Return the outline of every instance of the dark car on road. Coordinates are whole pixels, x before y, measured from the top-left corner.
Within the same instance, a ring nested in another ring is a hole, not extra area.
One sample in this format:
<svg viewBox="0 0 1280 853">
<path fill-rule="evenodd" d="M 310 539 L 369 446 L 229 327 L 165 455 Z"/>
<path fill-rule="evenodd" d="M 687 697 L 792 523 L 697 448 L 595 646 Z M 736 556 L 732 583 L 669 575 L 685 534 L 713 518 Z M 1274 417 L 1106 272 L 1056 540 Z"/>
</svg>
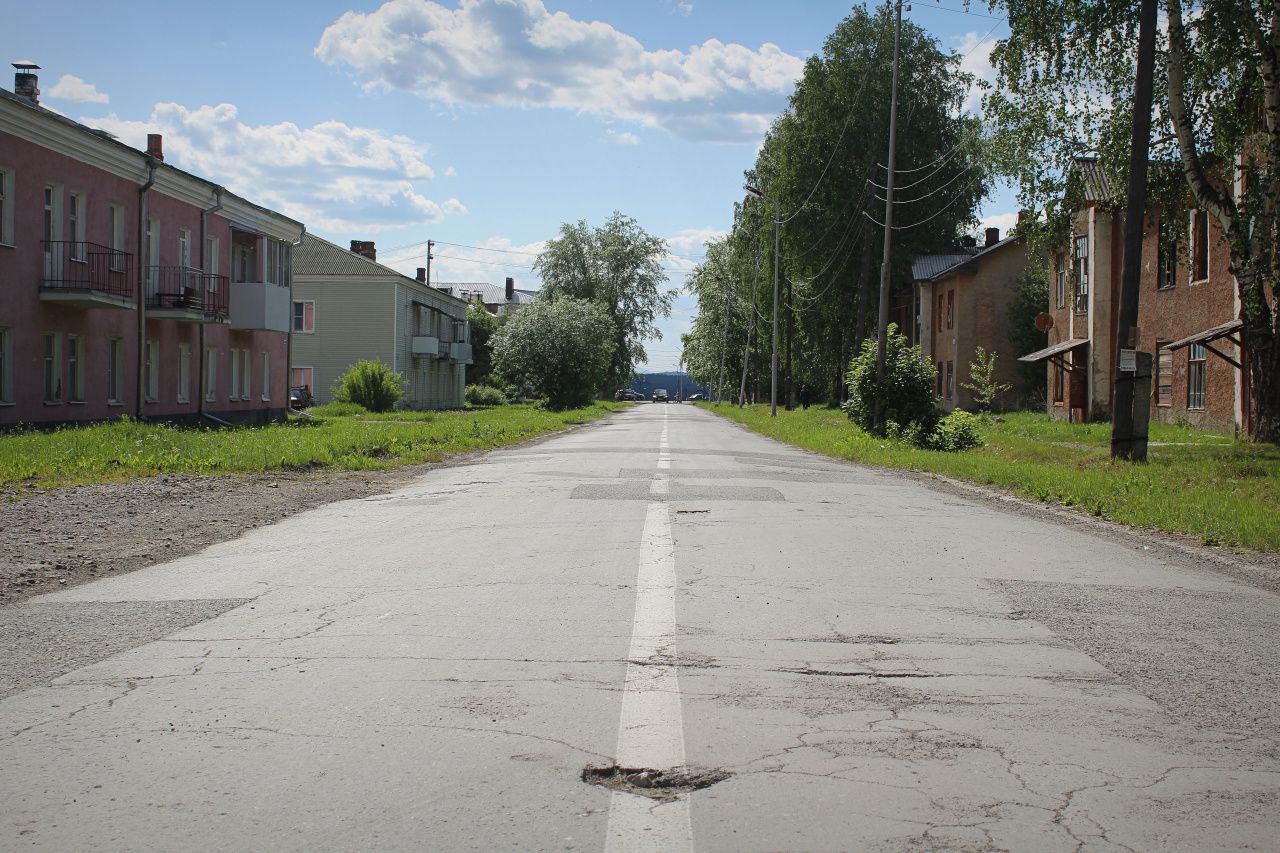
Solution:
<svg viewBox="0 0 1280 853">
<path fill-rule="evenodd" d="M 638 401 L 643 400 L 643 396 L 640 393 L 630 389 L 620 389 L 615 392 L 615 401 Z"/>
<path fill-rule="evenodd" d="M 655 389 L 652 394 L 651 398 L 653 403 L 661 402 L 666 403 L 670 402 L 668 394 L 665 389 Z"/>
</svg>

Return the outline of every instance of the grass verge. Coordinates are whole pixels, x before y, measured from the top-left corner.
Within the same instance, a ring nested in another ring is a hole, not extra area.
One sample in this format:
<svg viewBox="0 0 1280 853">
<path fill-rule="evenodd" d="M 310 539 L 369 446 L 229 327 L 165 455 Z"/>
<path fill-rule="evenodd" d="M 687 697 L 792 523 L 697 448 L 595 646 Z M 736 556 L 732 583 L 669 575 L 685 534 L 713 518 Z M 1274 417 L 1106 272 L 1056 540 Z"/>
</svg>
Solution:
<svg viewBox="0 0 1280 853">
<path fill-rule="evenodd" d="M 1234 440 L 1230 437 L 1154 422 L 1147 464 L 1113 463 L 1109 457 L 1110 428 L 1108 424 L 1065 424 L 1038 413 L 1014 413 L 982 425 L 983 447 L 960 453 L 934 452 L 871 436 L 855 427 L 841 411 L 826 408 L 780 412 L 771 419 L 767 405 L 744 408 L 704 405 L 707 409 L 780 441 L 835 457 L 882 467 L 940 474 L 1001 489 L 1038 500 L 1073 507 L 1119 523 L 1193 535 L 1206 544 L 1280 551 L 1280 448 Z"/>
<path fill-rule="evenodd" d="M 293 419 L 287 424 L 226 429 L 175 427 L 129 421 L 0 435 L 0 488 L 23 484 L 48 487 L 117 481 L 163 473 L 238 474 L 331 467 L 353 470 L 388 469 L 411 464 L 440 461 L 459 454 L 512 444 L 602 417 L 627 405 L 604 401 L 582 409 L 556 412 L 528 405 L 511 405 L 485 409 L 438 412 L 400 411 L 376 414 L 339 406 L 315 408 L 312 419 Z"/>
</svg>

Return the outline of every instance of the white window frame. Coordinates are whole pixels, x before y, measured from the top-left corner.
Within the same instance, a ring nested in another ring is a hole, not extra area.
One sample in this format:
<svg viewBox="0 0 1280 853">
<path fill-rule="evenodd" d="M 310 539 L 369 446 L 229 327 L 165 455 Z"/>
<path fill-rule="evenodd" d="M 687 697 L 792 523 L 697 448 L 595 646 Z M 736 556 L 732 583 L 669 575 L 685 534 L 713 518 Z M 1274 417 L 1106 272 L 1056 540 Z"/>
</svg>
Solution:
<svg viewBox="0 0 1280 853">
<path fill-rule="evenodd" d="M 82 263 L 87 259 L 85 240 L 87 212 L 85 192 L 74 190 L 68 194 L 68 208 L 67 213 L 69 238 L 72 242 L 68 255 L 70 260 Z"/>
<path fill-rule="evenodd" d="M 157 340 L 146 340 L 145 345 L 144 371 L 145 391 L 145 402 L 154 403 L 159 401 L 160 389 L 159 375 L 160 371 L 160 346 Z"/>
<path fill-rule="evenodd" d="M 1204 344 L 1190 344 L 1187 349 L 1188 357 L 1187 404 L 1188 411 L 1203 411 L 1207 409 L 1208 373 L 1208 356 L 1207 349 Z M 1195 380 L 1198 373 L 1200 381 L 1198 390 Z"/>
<path fill-rule="evenodd" d="M 215 402 L 217 398 L 217 349 L 209 346 L 205 351 L 203 375 L 206 402 Z"/>
<path fill-rule="evenodd" d="M 206 273 L 210 275 L 217 275 L 219 271 L 219 237 L 212 235 L 207 235 L 206 238 L 204 264 Z M 209 289 L 216 292 L 216 286 L 212 279 L 209 283 Z"/>
<path fill-rule="evenodd" d="M 0 166 L 0 245 L 14 246 L 13 219 L 14 206 L 16 202 L 15 183 L 15 171 L 9 167 Z"/>
<path fill-rule="evenodd" d="M 230 392 L 229 399 L 233 401 L 239 399 L 240 395 L 239 386 L 239 368 L 240 360 L 239 356 L 240 350 L 237 348 L 230 348 Z"/>
<path fill-rule="evenodd" d="M 293 300 L 293 311 L 291 317 L 291 331 L 295 334 L 315 334 L 315 300 Z M 306 328 L 306 306 L 311 305 L 311 324 L 310 328 Z M 303 308 L 300 317 L 297 312 L 299 307 Z M 302 328 L 298 328 L 300 321 Z"/>
<path fill-rule="evenodd" d="M 190 402 L 190 345 L 186 343 L 180 343 L 178 347 L 178 369 L 177 402 L 185 404 Z"/>
<path fill-rule="evenodd" d="M 13 405 L 14 401 L 12 367 L 13 369 L 13 327 L 2 326 L 0 330 L 0 405 Z"/>
<path fill-rule="evenodd" d="M 62 337 L 60 332 L 44 332 L 41 339 L 42 345 L 42 391 L 43 399 L 46 404 L 62 403 L 62 373 L 61 369 L 62 345 Z"/>
<path fill-rule="evenodd" d="M 123 360 L 123 339 L 119 337 L 108 338 L 107 365 L 107 384 L 106 393 L 108 405 L 120 405 L 122 400 L 121 371 Z"/>
<path fill-rule="evenodd" d="M 1196 209 L 1189 212 L 1190 221 L 1189 226 L 1190 237 L 1189 244 L 1191 248 L 1189 259 L 1188 282 L 1190 287 L 1207 281 L 1211 278 L 1212 260 L 1210 252 L 1211 242 L 1211 230 L 1208 212 Z M 1204 276 L 1197 278 L 1198 266 L 1198 255 L 1203 250 Z M 1203 228 L 1199 225 L 1203 218 Z"/>
<path fill-rule="evenodd" d="M 271 398 L 270 387 L 270 352 L 264 351 L 260 353 L 261 357 L 262 374 L 261 387 L 262 385 L 261 400 L 265 402 L 269 402 Z"/>
<path fill-rule="evenodd" d="M 251 399 L 252 359 L 252 352 L 250 348 L 244 348 L 241 352 L 242 366 L 241 375 L 241 391 L 240 400 L 247 401 Z"/>
<path fill-rule="evenodd" d="M 110 269 L 117 272 L 123 270 L 122 257 L 124 252 L 125 236 L 124 206 L 117 204 L 109 204 L 108 231 L 108 247 L 111 251 L 110 262 Z"/>
<path fill-rule="evenodd" d="M 178 266 L 185 270 L 192 268 L 191 259 L 191 231 L 185 227 L 178 230 Z"/>
<path fill-rule="evenodd" d="M 78 334 L 67 334 L 66 379 L 66 398 L 69 403 L 84 403 L 84 354 L 83 337 Z"/>
</svg>

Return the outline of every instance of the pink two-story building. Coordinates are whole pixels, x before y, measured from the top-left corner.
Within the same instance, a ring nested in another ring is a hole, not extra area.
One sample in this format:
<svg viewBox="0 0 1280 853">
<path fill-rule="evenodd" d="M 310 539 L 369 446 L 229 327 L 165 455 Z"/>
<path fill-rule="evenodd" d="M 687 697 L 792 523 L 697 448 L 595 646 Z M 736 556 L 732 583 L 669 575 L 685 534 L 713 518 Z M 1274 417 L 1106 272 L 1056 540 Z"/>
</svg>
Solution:
<svg viewBox="0 0 1280 853">
<path fill-rule="evenodd" d="M 288 355 L 292 247 L 301 240 L 304 225 L 164 162 L 161 136 L 152 134 L 145 152 L 39 106 L 35 69 L 23 66 L 16 76 L 14 93 L 0 89 L 0 426 L 52 424 L 128 416 L 182 422 L 264 422 L 283 418 L 288 405 Z"/>
</svg>

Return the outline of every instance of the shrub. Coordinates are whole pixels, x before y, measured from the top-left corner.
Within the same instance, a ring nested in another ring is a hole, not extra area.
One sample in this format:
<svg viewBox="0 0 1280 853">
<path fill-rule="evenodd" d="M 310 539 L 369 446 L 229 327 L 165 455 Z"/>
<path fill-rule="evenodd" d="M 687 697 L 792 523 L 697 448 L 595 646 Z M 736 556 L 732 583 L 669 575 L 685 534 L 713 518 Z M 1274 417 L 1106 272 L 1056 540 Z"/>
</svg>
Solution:
<svg viewBox="0 0 1280 853">
<path fill-rule="evenodd" d="M 465 401 L 472 406 L 498 406 L 507 404 L 508 400 L 505 394 L 497 388 L 481 384 L 476 384 L 465 387 Z"/>
<path fill-rule="evenodd" d="M 895 431 L 901 432 L 916 425 L 920 434 L 929 435 L 939 419 L 934 396 L 935 370 L 917 347 L 909 346 L 905 337 L 897 333 L 896 325 L 890 324 L 888 332 L 884 383 L 880 383 L 876 376 L 877 341 L 871 337 L 864 341 L 861 352 L 851 360 L 846 379 L 850 399 L 841 407 L 852 421 L 868 433 L 886 436 L 888 423 L 896 424 Z M 878 399 L 883 401 L 882 424 L 875 424 L 875 407 Z"/>
<path fill-rule="evenodd" d="M 980 412 L 991 411 L 1000 395 L 1012 388 L 1011 384 L 995 381 L 997 355 L 995 351 L 988 352 L 981 346 L 976 346 L 975 361 L 970 363 L 970 382 L 961 383 L 961 387 L 971 392 L 975 403 Z"/>
<path fill-rule="evenodd" d="M 574 408 L 588 404 L 607 376 L 614 353 L 614 326 L 606 310 L 598 304 L 566 297 L 531 303 L 524 307 L 502 326 L 494 338 L 494 367 L 505 379 L 521 389 L 528 385 L 547 398 L 549 406 L 554 409 Z"/>
<path fill-rule="evenodd" d="M 342 403 L 355 403 L 372 412 L 384 412 L 392 409 L 404 394 L 404 383 L 401 375 L 379 360 L 361 360 L 352 365 L 348 370 L 334 385 L 333 394 L 336 401 Z"/>
<path fill-rule="evenodd" d="M 920 445 L 926 449 L 951 452 L 966 450 L 983 445 L 978 430 L 980 417 L 962 410 L 956 410 L 940 420 L 932 432 L 928 435 Z"/>
</svg>

